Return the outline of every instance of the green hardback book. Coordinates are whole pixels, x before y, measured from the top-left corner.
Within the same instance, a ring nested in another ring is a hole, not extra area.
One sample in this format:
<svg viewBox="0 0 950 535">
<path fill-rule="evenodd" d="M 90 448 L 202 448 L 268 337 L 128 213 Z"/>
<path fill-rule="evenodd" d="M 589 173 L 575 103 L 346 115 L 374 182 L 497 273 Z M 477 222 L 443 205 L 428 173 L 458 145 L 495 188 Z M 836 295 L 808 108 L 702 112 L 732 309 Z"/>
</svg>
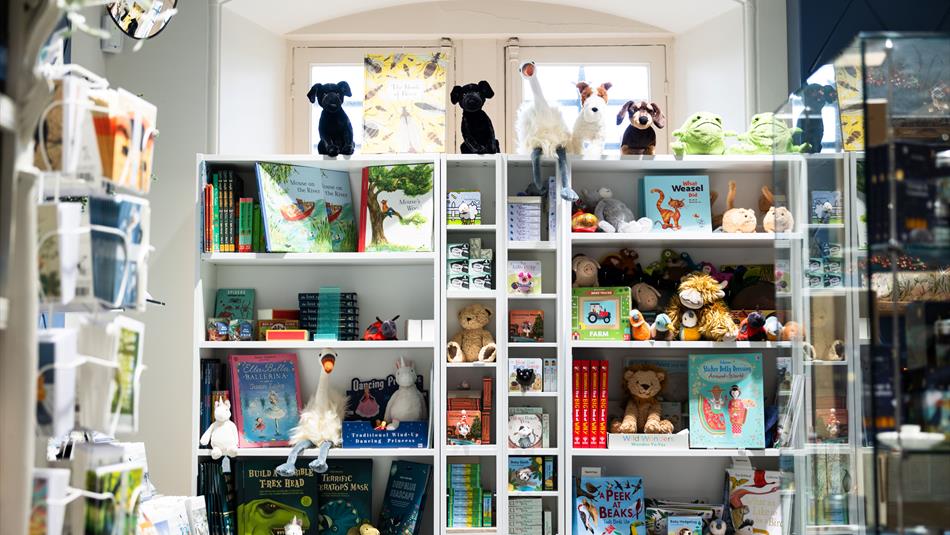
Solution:
<svg viewBox="0 0 950 535">
<path fill-rule="evenodd" d="M 215 313 L 214 317 L 228 319 L 240 319 L 253 320 L 254 316 L 255 290 L 251 288 L 240 289 L 226 288 L 217 289 L 215 308 Z"/>
<path fill-rule="evenodd" d="M 261 244 L 261 217 L 260 206 L 257 202 L 253 204 L 252 222 L 252 252 L 265 252 Z"/>
<path fill-rule="evenodd" d="M 237 535 L 252 535 L 282 533 L 284 527 L 296 517 L 301 524 L 305 535 L 314 535 L 320 522 L 318 500 L 320 475 L 305 465 L 297 468 L 296 474 L 290 477 L 284 477 L 276 474 L 274 470 L 284 460 L 279 458 L 242 459 L 236 463 L 237 497 L 236 517 L 237 521 Z"/>
<path fill-rule="evenodd" d="M 372 459 L 342 459 L 328 461 L 328 471 L 319 475 L 320 515 L 322 520 L 318 534 L 323 535 L 346 534 L 349 529 L 357 526 L 362 522 L 372 522 L 372 483 L 373 463 Z"/>
</svg>

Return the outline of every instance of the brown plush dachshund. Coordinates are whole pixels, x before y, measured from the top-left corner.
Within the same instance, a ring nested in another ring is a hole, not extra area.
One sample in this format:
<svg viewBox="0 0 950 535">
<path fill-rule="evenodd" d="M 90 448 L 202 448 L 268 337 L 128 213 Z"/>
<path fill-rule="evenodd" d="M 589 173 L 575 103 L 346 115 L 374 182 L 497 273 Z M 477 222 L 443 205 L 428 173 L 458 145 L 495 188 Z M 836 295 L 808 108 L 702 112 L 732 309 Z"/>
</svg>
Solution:
<svg viewBox="0 0 950 535">
<path fill-rule="evenodd" d="M 666 120 L 657 104 L 653 103 L 628 101 L 623 106 L 617 116 L 617 125 L 621 125 L 626 114 L 630 123 L 624 133 L 621 145 L 621 153 L 625 155 L 655 155 L 656 135 L 654 128 L 664 128 Z"/>
</svg>

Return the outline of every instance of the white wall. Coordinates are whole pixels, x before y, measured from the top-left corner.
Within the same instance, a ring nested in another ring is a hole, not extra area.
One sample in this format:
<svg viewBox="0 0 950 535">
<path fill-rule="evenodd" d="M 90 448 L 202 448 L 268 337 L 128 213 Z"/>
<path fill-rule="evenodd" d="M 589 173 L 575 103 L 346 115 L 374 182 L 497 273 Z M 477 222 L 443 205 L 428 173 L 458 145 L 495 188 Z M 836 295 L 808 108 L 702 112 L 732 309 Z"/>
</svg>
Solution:
<svg viewBox="0 0 950 535">
<path fill-rule="evenodd" d="M 787 37 L 786 0 L 757 0 L 755 6 L 756 36 L 756 77 L 757 97 L 756 112 L 773 111 L 786 101 L 789 93 L 788 82 Z"/>
<path fill-rule="evenodd" d="M 669 126 L 677 129 L 689 114 L 699 111 L 713 112 L 722 115 L 727 130 L 744 131 L 747 127 L 746 122 L 745 67 L 743 37 L 743 22 L 742 9 L 738 7 L 695 28 L 677 35 L 674 42 L 673 73 L 673 100 L 675 104 Z"/>
<path fill-rule="evenodd" d="M 287 49 L 285 40 L 228 9 L 222 9 L 221 22 L 219 104 L 219 153 L 286 153 L 284 121 L 289 95 L 287 84 Z"/>
</svg>

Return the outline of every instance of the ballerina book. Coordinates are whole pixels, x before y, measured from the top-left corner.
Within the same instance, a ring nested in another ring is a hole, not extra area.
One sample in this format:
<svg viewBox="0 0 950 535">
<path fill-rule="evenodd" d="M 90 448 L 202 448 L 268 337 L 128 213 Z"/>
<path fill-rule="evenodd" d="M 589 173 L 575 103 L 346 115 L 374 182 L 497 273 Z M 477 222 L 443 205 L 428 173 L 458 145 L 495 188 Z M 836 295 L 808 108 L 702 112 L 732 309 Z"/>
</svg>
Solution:
<svg viewBox="0 0 950 535">
<path fill-rule="evenodd" d="M 238 440 L 240 448 L 259 447 L 289 447 L 290 431 L 297 425 L 301 409 L 297 354 L 273 354 L 268 355 L 229 355 L 233 398 L 232 409 L 239 432 Z"/>
<path fill-rule="evenodd" d="M 708 176 L 645 176 L 642 180 L 641 197 L 641 213 L 653 221 L 653 231 L 712 232 L 709 181 Z"/>
<path fill-rule="evenodd" d="M 689 398 L 690 448 L 765 448 L 763 377 L 762 354 L 742 354 L 689 355 Z"/>
</svg>

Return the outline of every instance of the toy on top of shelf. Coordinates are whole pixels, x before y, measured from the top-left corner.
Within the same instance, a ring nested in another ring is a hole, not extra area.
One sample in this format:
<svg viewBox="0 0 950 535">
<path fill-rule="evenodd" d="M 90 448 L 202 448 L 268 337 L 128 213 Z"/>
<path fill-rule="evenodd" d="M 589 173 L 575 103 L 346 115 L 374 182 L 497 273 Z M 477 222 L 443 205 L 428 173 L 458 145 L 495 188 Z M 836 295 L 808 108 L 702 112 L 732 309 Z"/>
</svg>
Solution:
<svg viewBox="0 0 950 535">
<path fill-rule="evenodd" d="M 203 446 L 211 445 L 211 457 L 216 460 L 224 456 L 233 457 L 237 456 L 238 438 L 238 432 L 236 424 L 231 420 L 230 401 L 226 399 L 216 399 L 214 403 L 214 421 L 202 435 L 199 442 Z"/>
<path fill-rule="evenodd" d="M 458 320 L 462 329 L 454 335 L 447 345 L 447 362 L 493 362 L 496 358 L 496 345 L 491 333 L 483 327 L 489 324 L 493 313 L 481 304 L 473 303 L 461 309 L 458 314 Z"/>
<path fill-rule="evenodd" d="M 669 316 L 664 313 L 659 313 L 656 317 L 650 329 L 651 335 L 651 339 L 659 341 L 668 341 L 673 339 L 673 334 L 670 328 L 671 320 Z"/>
<path fill-rule="evenodd" d="M 572 232 L 596 232 L 598 228 L 598 223 L 599 221 L 595 215 L 578 209 L 572 216 L 571 223 Z"/>
<path fill-rule="evenodd" d="M 599 263 L 591 257 L 581 254 L 576 254 L 572 260 L 572 287 L 576 288 L 583 287 L 595 287 L 600 286 L 598 279 L 598 271 L 601 267 Z"/>
<path fill-rule="evenodd" d="M 709 112 L 698 112 L 688 118 L 680 128 L 672 132 L 673 137 L 678 138 L 670 144 L 674 155 L 681 156 L 685 154 L 692 155 L 721 155 L 725 153 L 725 137 L 731 137 L 737 135 L 733 132 L 724 130 L 722 116 Z"/>
<path fill-rule="evenodd" d="M 668 420 L 662 419 L 662 411 L 660 403 L 656 398 L 662 389 L 666 378 L 666 373 L 664 369 L 650 364 L 635 364 L 628 366 L 624 369 L 623 377 L 625 393 L 628 398 L 625 405 L 623 419 L 611 421 L 611 433 L 653 433 L 668 434 L 673 432 L 673 424 Z"/>
<path fill-rule="evenodd" d="M 837 91 L 833 85 L 809 84 L 799 90 L 804 108 L 796 123 L 798 132 L 795 136 L 795 140 L 805 146 L 802 152 L 813 153 L 821 152 L 824 133 L 824 121 L 822 117 L 822 109 L 828 104 L 834 105 L 837 100 Z"/>
<path fill-rule="evenodd" d="M 640 310 L 649 312 L 657 309 L 661 295 L 660 291 L 644 281 L 636 284 L 631 287 L 632 297 Z"/>
<path fill-rule="evenodd" d="M 404 357 L 400 357 L 396 362 L 395 380 L 399 388 L 390 398 L 386 407 L 383 420 L 376 429 L 394 430 L 398 429 L 401 421 L 420 421 L 425 420 L 427 415 L 425 397 L 418 387 L 416 370 L 412 361 L 407 361 Z"/>
<path fill-rule="evenodd" d="M 353 526 L 347 531 L 346 535 L 380 535 L 380 531 L 369 522 L 363 522 L 357 526 Z"/>
<path fill-rule="evenodd" d="M 698 326 L 699 320 L 696 311 L 687 309 L 683 313 L 680 322 L 679 341 L 698 341 L 702 339 Z"/>
<path fill-rule="evenodd" d="M 351 123 L 343 108 L 344 99 L 353 95 L 347 82 L 342 81 L 338 83 L 314 84 L 306 95 L 311 103 L 319 105 L 322 109 L 318 126 L 320 140 L 318 144 L 318 154 L 334 157 L 341 155 L 352 155 L 354 151 L 353 131 Z"/>
<path fill-rule="evenodd" d="M 765 332 L 767 341 L 778 341 L 782 336 L 783 327 L 777 316 L 772 316 L 767 317 L 763 328 Z"/>
<path fill-rule="evenodd" d="M 347 400 L 343 392 L 330 384 L 330 375 L 334 368 L 337 356 L 334 350 L 327 348 L 320 351 L 321 372 L 316 391 L 300 415 L 298 424 L 291 432 L 291 442 L 293 447 L 285 463 L 278 466 L 274 472 L 285 477 L 292 477 L 296 472 L 295 464 L 297 457 L 302 451 L 315 446 L 319 447 L 318 455 L 308 466 L 318 473 L 324 473 L 328 468 L 326 460 L 330 447 L 342 445 L 342 423 L 345 413 Z"/>
<path fill-rule="evenodd" d="M 607 130 L 604 118 L 608 105 L 608 91 L 612 86 L 611 82 L 606 82 L 594 88 L 586 82 L 578 82 L 576 86 L 581 100 L 581 109 L 573 126 L 570 151 L 572 154 L 599 157 L 603 154 L 604 144 Z"/>
<path fill-rule="evenodd" d="M 654 103 L 627 101 L 618 113 L 616 120 L 617 126 L 621 125 L 625 114 L 630 123 L 625 130 L 621 142 L 621 155 L 655 155 L 656 135 L 654 128 L 664 128 L 666 120 L 658 105 Z"/>
<path fill-rule="evenodd" d="M 695 312 L 697 321 L 696 329 L 701 338 L 712 341 L 735 340 L 738 330 L 728 308 L 723 302 L 725 283 L 717 283 L 713 277 L 703 273 L 694 273 L 687 276 L 680 282 L 677 292 L 670 301 L 667 312 L 671 319 L 671 328 L 674 334 L 678 334 L 681 327 L 685 325 L 684 314 L 689 311 Z"/>
<path fill-rule="evenodd" d="M 735 208 L 734 203 L 736 192 L 736 182 L 733 180 L 729 180 L 729 191 L 727 197 L 727 209 L 722 216 L 722 231 L 729 233 L 755 233 L 757 221 L 754 210 L 745 208 Z"/>
<path fill-rule="evenodd" d="M 541 156 L 556 157 L 561 179 L 560 197 L 570 202 L 577 200 L 578 196 L 570 186 L 570 168 L 567 163 L 566 149 L 571 145 L 571 135 L 558 108 L 551 105 L 546 101 L 537 78 L 535 62 L 528 61 L 521 65 L 520 70 L 522 77 L 528 80 L 533 96 L 532 101 L 525 101 L 518 110 L 516 128 L 520 151 L 530 154 L 532 159 L 533 184 L 538 191 L 545 191 L 545 184 L 541 179 L 540 160 Z"/>
<path fill-rule="evenodd" d="M 460 154 L 495 154 L 500 152 L 499 143 L 495 136 L 493 125 L 489 116 L 483 109 L 484 103 L 495 95 L 488 81 L 483 80 L 476 83 L 471 83 L 453 87 L 450 94 L 451 104 L 458 104 L 462 110 L 461 129 L 463 141 L 460 147 Z"/>
<path fill-rule="evenodd" d="M 739 331 L 737 336 L 737 340 L 742 341 L 767 341 L 767 334 L 765 330 L 765 326 L 766 320 L 760 312 L 754 311 L 746 316 L 741 322 L 739 326 Z"/>
<path fill-rule="evenodd" d="M 376 321 L 369 326 L 365 331 L 363 336 L 363 340 L 372 341 L 397 340 L 397 327 L 396 320 L 401 316 L 397 315 L 390 320 L 383 321 L 376 315 Z"/>
<path fill-rule="evenodd" d="M 630 310 L 628 319 L 631 329 L 632 340 L 641 341 L 651 340 L 651 330 L 650 326 L 646 321 L 641 311 L 637 309 Z"/>
<path fill-rule="evenodd" d="M 597 190 L 598 200 L 594 208 L 594 214 L 599 220 L 598 227 L 603 231 L 609 233 L 631 233 L 648 232 L 652 227 L 652 221 L 648 218 L 637 219 L 632 211 L 625 203 L 613 197 L 613 191 L 606 187 L 602 187 Z"/>
<path fill-rule="evenodd" d="M 729 147 L 726 153 L 741 155 L 799 153 L 807 149 L 809 145 L 794 145 L 794 136 L 802 131 L 798 128 L 788 126 L 782 119 L 777 119 L 772 111 L 753 115 L 749 130 L 737 136 L 739 144 Z"/>
</svg>

